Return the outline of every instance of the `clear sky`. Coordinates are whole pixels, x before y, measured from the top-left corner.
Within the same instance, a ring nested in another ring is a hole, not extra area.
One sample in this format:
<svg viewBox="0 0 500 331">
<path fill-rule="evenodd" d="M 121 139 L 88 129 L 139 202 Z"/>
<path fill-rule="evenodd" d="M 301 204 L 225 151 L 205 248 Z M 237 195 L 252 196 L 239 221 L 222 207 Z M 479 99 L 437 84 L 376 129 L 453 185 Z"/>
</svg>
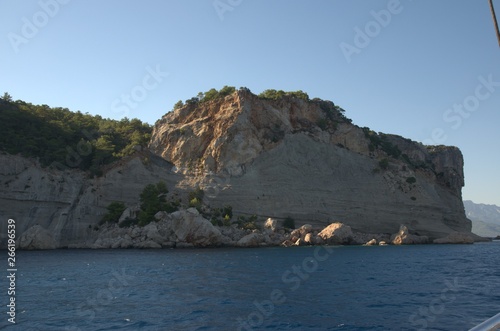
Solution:
<svg viewBox="0 0 500 331">
<path fill-rule="evenodd" d="M 464 154 L 466 184 L 462 196 L 475 202 L 500 205 L 500 53 L 487 0 L 314 0 L 107 0 L 0 0 L 0 93 L 9 92 L 14 98 L 37 104 L 63 107 L 117 119 L 127 116 L 153 123 L 171 109 L 176 100 L 191 98 L 199 92 L 228 85 L 249 87 L 256 94 L 266 89 L 303 90 L 313 97 L 331 100 L 342 107 L 355 124 L 381 132 L 398 134 L 417 141 L 458 146 Z M 494 1 L 500 17 L 500 1 Z"/>
</svg>

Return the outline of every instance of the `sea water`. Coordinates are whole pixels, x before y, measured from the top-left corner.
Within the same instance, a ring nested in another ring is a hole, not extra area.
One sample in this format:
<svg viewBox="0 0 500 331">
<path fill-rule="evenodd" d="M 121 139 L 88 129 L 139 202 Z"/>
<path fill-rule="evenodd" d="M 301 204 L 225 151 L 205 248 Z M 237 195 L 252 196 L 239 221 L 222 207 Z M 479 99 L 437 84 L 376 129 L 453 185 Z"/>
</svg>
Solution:
<svg viewBox="0 0 500 331">
<path fill-rule="evenodd" d="M 0 322 L 1 330 L 237 330 L 466 330 L 500 312 L 500 241 L 470 245 L 436 245 L 369 247 L 315 247 L 238 249 L 234 248 L 205 249 L 21 251 L 17 252 L 16 311 L 16 325 L 7 321 L 7 278 L 3 277 L 1 284 L 4 312 Z"/>
</svg>

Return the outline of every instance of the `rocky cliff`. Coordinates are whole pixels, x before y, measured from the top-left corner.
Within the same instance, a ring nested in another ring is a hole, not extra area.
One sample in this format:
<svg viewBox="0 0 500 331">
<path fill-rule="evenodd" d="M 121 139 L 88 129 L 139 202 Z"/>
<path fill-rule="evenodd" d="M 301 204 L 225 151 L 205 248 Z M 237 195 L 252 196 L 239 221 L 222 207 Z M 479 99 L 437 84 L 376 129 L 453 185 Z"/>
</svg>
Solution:
<svg viewBox="0 0 500 331">
<path fill-rule="evenodd" d="M 211 193 L 208 198 L 211 205 L 220 206 L 229 203 L 237 213 L 279 218 L 292 217 L 300 223 L 308 223 L 318 226 L 326 226 L 333 220 L 338 220 L 361 232 L 382 233 L 395 233 L 403 223 L 414 233 L 427 236 L 431 239 L 443 237 L 454 231 L 470 232 L 471 223 L 465 216 L 460 190 L 464 184 L 462 153 L 456 147 L 426 146 L 398 136 L 379 134 L 352 124 L 333 103 L 320 100 L 308 100 L 287 96 L 274 100 L 262 99 L 244 89 L 224 98 L 201 103 L 188 105 L 167 114 L 156 123 L 150 145 L 152 151 L 175 164 L 177 170 L 186 176 L 181 184 L 190 187 L 198 185 Z"/>
<path fill-rule="evenodd" d="M 38 161 L 0 153 L 0 219 L 15 219 L 18 238 L 25 233 L 24 239 L 29 245 L 30 233 L 41 233 L 50 239 L 49 247 L 94 247 L 104 233 L 96 228 L 110 202 L 121 201 L 130 207 L 138 204 L 140 191 L 148 184 L 165 181 L 172 194 L 185 195 L 198 186 L 205 191 L 204 203 L 212 207 L 232 206 L 234 215 L 256 215 L 262 219 L 270 217 L 280 220 L 292 216 L 298 226 L 308 224 L 320 229 L 335 221 L 342 222 L 357 232 L 390 234 L 398 232 L 403 223 L 413 235 L 427 236 L 430 240 L 444 237 L 453 232 L 470 232 L 471 224 L 465 215 L 460 191 L 464 183 L 462 154 L 456 147 L 426 146 L 398 136 L 381 134 L 353 125 L 340 108 L 328 101 L 304 99 L 288 95 L 275 100 L 261 99 L 244 88 L 230 95 L 205 102 L 192 102 L 167 114 L 156 123 L 149 147 L 108 167 L 102 177 L 94 178 L 79 170 L 60 170 L 40 166 Z M 6 247 L 7 222 L 1 222 L 0 247 Z"/>
<path fill-rule="evenodd" d="M 51 233 L 56 247 L 81 246 L 91 246 L 99 234 L 94 230 L 111 202 L 120 200 L 129 206 L 138 205 L 139 195 L 145 185 L 163 180 L 170 186 L 175 187 L 179 177 L 171 172 L 172 164 L 147 152 L 139 152 L 132 156 L 114 164 L 106 170 L 104 176 L 97 178 L 88 178 L 87 174 L 76 169 L 60 170 L 41 166 L 37 161 L 21 157 L 4 154 L 0 156 L 0 219 L 5 220 L 12 219 L 16 220 L 16 233 L 18 238 L 29 229 L 37 225 Z M 7 247 L 7 222 L 2 221 L 1 228 L 0 247 Z"/>
</svg>

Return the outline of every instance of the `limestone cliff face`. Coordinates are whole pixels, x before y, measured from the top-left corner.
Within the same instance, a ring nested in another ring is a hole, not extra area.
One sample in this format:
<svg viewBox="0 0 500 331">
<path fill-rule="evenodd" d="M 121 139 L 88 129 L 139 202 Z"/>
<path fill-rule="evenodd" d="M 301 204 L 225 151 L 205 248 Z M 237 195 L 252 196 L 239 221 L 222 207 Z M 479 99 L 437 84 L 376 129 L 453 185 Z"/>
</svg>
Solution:
<svg viewBox="0 0 500 331">
<path fill-rule="evenodd" d="M 414 233 L 427 236 L 431 239 L 442 237 L 454 231 L 470 232 L 471 223 L 465 216 L 461 194 L 464 183 L 462 154 L 456 147 L 426 146 L 398 136 L 378 134 L 351 124 L 332 103 L 319 100 L 308 101 L 286 96 L 279 100 L 263 100 L 244 89 L 224 98 L 203 103 L 187 105 L 166 115 L 156 123 L 149 147 L 152 151 L 175 164 L 177 170 L 186 176 L 180 186 L 199 186 L 211 192 L 208 203 L 214 206 L 231 205 L 236 213 L 281 218 L 292 216 L 297 222 L 324 226 L 337 219 L 358 231 L 376 233 L 395 233 L 403 223 Z"/>
<path fill-rule="evenodd" d="M 262 153 L 273 149 L 281 143 L 286 135 L 302 132 L 307 134 L 319 142 L 332 143 L 330 132 L 319 129 L 316 123 L 321 120 L 325 121 L 324 126 L 330 126 L 335 124 L 326 122 L 327 113 L 319 107 L 320 103 L 310 103 L 300 99 L 292 98 L 286 98 L 276 101 L 261 100 L 249 92 L 245 91 L 239 91 L 223 99 L 216 100 L 199 105 L 195 104 L 188 105 L 166 115 L 156 124 L 149 147 L 155 153 L 172 162 L 184 172 L 188 173 L 197 170 L 220 172 L 225 171 L 235 176 L 241 175 L 245 172 L 244 167 L 253 161 Z M 332 110 L 330 117 L 340 123 L 343 119 L 342 115 Z M 325 102 L 325 107 L 334 105 Z"/>
<path fill-rule="evenodd" d="M 36 161 L 0 153 L 0 220 L 0 249 L 7 246 L 7 219 L 16 220 L 16 234 L 26 247 L 93 247 L 102 234 L 94 229 L 112 201 L 122 201 L 129 207 L 138 205 L 140 193 L 147 184 L 165 181 L 169 189 L 182 195 L 198 186 L 204 189 L 206 202 L 212 207 L 232 206 L 234 215 L 254 215 L 277 218 L 293 217 L 297 225 L 308 224 L 321 228 L 335 221 L 342 222 L 357 232 L 395 234 L 403 223 L 411 233 L 435 239 L 457 232 L 471 232 L 471 223 L 465 216 L 460 190 L 464 184 L 462 153 L 455 147 L 425 146 L 398 136 L 378 134 L 352 124 L 333 103 L 320 100 L 308 101 L 288 96 L 278 100 L 262 100 L 245 89 L 223 98 L 199 104 L 190 104 L 165 115 L 155 126 L 149 148 L 154 152 L 143 151 L 109 166 L 102 177 L 92 178 L 78 170 L 59 170 L 41 167 Z M 40 233 L 51 242 L 36 242 Z"/>
<path fill-rule="evenodd" d="M 0 155 L 0 220 L 12 219 L 16 220 L 16 231 L 19 245 L 22 234 L 36 225 L 50 232 L 55 242 L 56 247 L 80 246 L 87 247 L 94 243 L 98 235 L 94 228 L 106 211 L 106 207 L 113 201 L 120 201 L 129 206 L 138 204 L 139 196 L 145 185 L 163 180 L 171 187 L 175 187 L 179 177 L 171 172 L 172 164 L 146 153 L 140 153 L 111 166 L 101 178 L 89 179 L 83 172 L 76 170 L 67 170 L 63 171 L 47 168 L 43 168 L 35 161 L 16 156 L 6 155 Z M 0 247 L 7 247 L 7 222 L 2 221 L 0 231 Z"/>
</svg>

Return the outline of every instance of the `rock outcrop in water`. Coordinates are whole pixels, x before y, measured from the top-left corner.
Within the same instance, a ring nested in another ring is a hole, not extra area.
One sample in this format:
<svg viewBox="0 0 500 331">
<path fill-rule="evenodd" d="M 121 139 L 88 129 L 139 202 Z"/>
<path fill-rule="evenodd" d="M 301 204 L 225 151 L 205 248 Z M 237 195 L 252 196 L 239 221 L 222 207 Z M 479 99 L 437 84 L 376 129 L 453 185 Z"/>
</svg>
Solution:
<svg viewBox="0 0 500 331">
<path fill-rule="evenodd" d="M 424 244 L 429 243 L 429 238 L 426 236 L 421 236 L 410 234 L 408 229 L 406 225 L 401 225 L 399 232 L 395 234 L 391 237 L 391 243 L 395 245 L 421 244 Z"/>
<path fill-rule="evenodd" d="M 318 235 L 322 239 L 325 244 L 330 245 L 342 245 L 351 243 L 353 239 L 353 233 L 350 226 L 345 225 L 341 223 L 332 223 L 321 231 Z"/>
<path fill-rule="evenodd" d="M 195 247 L 204 247 L 221 246 L 225 240 L 221 232 L 208 221 L 201 216 L 196 209 L 192 208 L 191 209 L 178 211 L 170 214 L 161 212 L 156 215 L 158 222 L 154 222 L 142 227 L 138 227 L 122 228 L 118 226 L 109 226 L 102 231 L 99 231 L 99 236 L 91 248 L 150 248 Z"/>
<path fill-rule="evenodd" d="M 320 100 L 309 100 L 288 96 L 275 100 L 262 99 L 243 89 L 228 96 L 203 103 L 191 103 L 165 115 L 155 126 L 149 149 L 145 149 L 108 167 L 101 178 L 92 178 L 80 170 L 60 170 L 41 167 L 37 161 L 7 154 L 0 155 L 0 217 L 4 219 L 15 218 L 18 237 L 37 224 L 50 233 L 56 247 L 109 247 L 104 229 L 97 226 L 110 202 L 121 201 L 128 207 L 136 206 L 144 185 L 165 181 L 171 192 L 184 196 L 198 186 L 205 190 L 204 203 L 213 207 L 232 206 L 235 217 L 255 215 L 264 220 L 270 217 L 280 222 L 290 216 L 298 224 L 308 224 L 319 231 L 337 219 L 354 232 L 353 243 L 363 244 L 376 237 L 378 241 L 398 231 L 402 223 L 414 236 L 427 236 L 430 241 L 458 232 L 470 233 L 471 225 L 464 213 L 460 190 L 464 184 L 462 153 L 455 147 L 426 146 L 398 136 L 381 134 L 353 125 L 333 103 Z M 239 245 L 250 246 L 262 239 L 271 244 L 278 243 L 285 235 L 274 232 L 261 238 L 249 237 Z M 216 233 L 207 234 L 208 246 L 212 238 L 235 246 L 243 237 L 222 233 L 220 238 Z M 114 241 L 111 247 L 128 247 L 130 240 L 124 233 L 119 244 Z M 6 223 L 2 222 L 0 246 L 6 247 Z M 300 239 L 314 244 L 318 237 L 314 231 Z M 143 247 L 163 247 L 157 239 L 143 242 Z M 150 229 L 148 236 L 157 231 Z M 27 231 L 26 238 L 33 234 Z"/>
</svg>

